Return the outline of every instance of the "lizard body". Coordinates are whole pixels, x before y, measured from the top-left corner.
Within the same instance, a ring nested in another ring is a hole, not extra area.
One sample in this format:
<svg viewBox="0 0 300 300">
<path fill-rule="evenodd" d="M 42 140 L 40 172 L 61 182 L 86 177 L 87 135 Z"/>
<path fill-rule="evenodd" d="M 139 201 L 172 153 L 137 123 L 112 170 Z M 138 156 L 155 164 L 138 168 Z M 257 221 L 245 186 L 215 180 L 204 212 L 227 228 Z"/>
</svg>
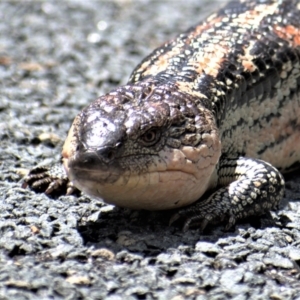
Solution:
<svg viewBox="0 0 300 300">
<path fill-rule="evenodd" d="M 82 191 L 94 197 L 102 198 L 106 202 L 125 207 L 153 210 L 170 209 L 193 205 L 180 211 L 172 221 L 183 215 L 188 217 L 186 228 L 191 221 L 201 220 L 201 230 L 210 222 L 227 220 L 227 227 L 232 226 L 238 218 L 262 214 L 277 207 L 284 194 L 284 180 L 281 174 L 293 170 L 300 160 L 300 2 L 295 0 L 272 1 L 249 0 L 231 2 L 219 11 L 154 51 L 135 68 L 127 84 L 116 89 L 94 101 L 75 118 L 62 152 L 64 167 L 69 180 Z M 32 187 L 46 182 L 43 173 L 33 171 L 25 180 Z M 60 178 L 48 191 L 67 182 Z M 211 191 L 211 195 L 201 198 L 207 191 Z"/>
</svg>

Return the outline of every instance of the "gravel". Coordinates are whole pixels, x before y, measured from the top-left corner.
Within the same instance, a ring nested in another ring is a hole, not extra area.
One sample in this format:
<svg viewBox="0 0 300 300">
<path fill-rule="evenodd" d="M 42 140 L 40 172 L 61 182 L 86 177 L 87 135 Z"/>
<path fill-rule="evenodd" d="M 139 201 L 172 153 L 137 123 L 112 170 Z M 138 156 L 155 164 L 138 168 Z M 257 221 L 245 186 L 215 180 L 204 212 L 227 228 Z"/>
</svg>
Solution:
<svg viewBox="0 0 300 300">
<path fill-rule="evenodd" d="M 215 299 L 300 299 L 299 265 L 300 261 L 300 189 L 300 177 L 295 173 L 288 177 L 286 196 L 278 211 L 272 214 L 274 222 L 264 218 L 240 223 L 230 232 L 224 232 L 222 226 L 210 226 L 203 236 L 195 229 L 183 234 L 179 225 L 168 226 L 169 212 L 139 212 L 116 208 L 85 196 L 65 196 L 55 200 L 21 187 L 22 175 L 34 165 L 52 163 L 59 159 L 61 146 L 72 121 L 79 110 L 98 96 L 117 86 L 125 83 L 135 65 L 153 49 L 182 30 L 195 23 L 221 4 L 220 2 L 195 0 L 185 1 L 74 1 L 0 2 L 0 79 L 1 84 L 0 109 L 0 299 L 107 299 L 111 300 L 128 299 Z"/>
</svg>

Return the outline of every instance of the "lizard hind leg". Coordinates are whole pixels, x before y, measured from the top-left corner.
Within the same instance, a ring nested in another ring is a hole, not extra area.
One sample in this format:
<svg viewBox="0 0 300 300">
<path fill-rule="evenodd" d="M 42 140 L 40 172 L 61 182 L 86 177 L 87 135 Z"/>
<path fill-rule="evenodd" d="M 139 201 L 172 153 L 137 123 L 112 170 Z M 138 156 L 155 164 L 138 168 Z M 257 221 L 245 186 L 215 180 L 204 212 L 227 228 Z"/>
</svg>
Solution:
<svg viewBox="0 0 300 300">
<path fill-rule="evenodd" d="M 280 172 L 274 167 L 268 163 L 257 159 L 242 157 L 235 159 L 224 158 L 220 160 L 218 171 L 218 185 L 219 189 L 204 200 L 200 199 L 199 201 L 187 208 L 181 210 L 171 218 L 170 224 L 179 218 L 186 218 L 183 230 L 187 230 L 192 223 L 200 223 L 200 231 L 202 232 L 208 223 L 219 223 L 225 220 L 227 221 L 225 228 L 227 230 L 231 228 L 237 220 L 251 216 L 260 215 L 267 213 L 272 209 L 276 209 L 284 194 L 284 179 Z"/>
</svg>

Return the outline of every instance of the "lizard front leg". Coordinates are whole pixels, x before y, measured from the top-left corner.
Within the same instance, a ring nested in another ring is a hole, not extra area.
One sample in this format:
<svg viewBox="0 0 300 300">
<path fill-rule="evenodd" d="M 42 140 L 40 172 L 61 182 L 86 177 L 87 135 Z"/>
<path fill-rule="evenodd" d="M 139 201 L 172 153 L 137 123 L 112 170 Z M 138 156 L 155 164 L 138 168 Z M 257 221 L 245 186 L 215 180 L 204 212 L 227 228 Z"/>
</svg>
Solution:
<svg viewBox="0 0 300 300">
<path fill-rule="evenodd" d="M 227 230 L 233 226 L 237 220 L 250 216 L 257 215 L 261 215 L 277 207 L 283 197 L 285 184 L 283 177 L 277 169 L 265 161 L 251 158 L 241 157 L 236 159 L 228 158 L 220 159 L 218 170 L 218 187 L 221 187 L 205 200 L 201 200 L 187 208 L 181 210 L 170 219 L 171 224 L 176 220 L 182 217 L 186 219 L 183 230 L 187 230 L 192 223 L 196 222 L 200 222 L 200 230 L 203 231 L 208 223 L 219 223 L 225 220 L 227 221 L 225 229 Z"/>
</svg>

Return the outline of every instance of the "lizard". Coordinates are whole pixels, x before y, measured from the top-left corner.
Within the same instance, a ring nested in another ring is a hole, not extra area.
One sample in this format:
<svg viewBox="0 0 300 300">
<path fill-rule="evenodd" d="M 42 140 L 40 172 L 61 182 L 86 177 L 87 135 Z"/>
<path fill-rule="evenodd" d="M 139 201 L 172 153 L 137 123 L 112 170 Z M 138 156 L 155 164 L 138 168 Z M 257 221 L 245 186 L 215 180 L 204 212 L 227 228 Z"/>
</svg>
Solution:
<svg viewBox="0 0 300 300">
<path fill-rule="evenodd" d="M 285 184 L 283 174 L 295 170 L 300 159 L 300 2 L 295 0 L 242 0 L 230 2 L 206 19 L 167 42 L 147 56 L 133 71 L 127 84 L 116 88 L 92 102 L 76 116 L 64 144 L 62 152 L 63 172 L 56 167 L 49 171 L 44 168 L 34 168 L 25 179 L 23 186 L 45 190 L 48 195 L 57 190 L 72 193 L 75 187 L 90 196 L 103 199 L 107 203 L 134 209 L 159 210 L 179 209 L 171 219 L 170 224 L 180 218 L 185 218 L 185 231 L 193 223 L 199 223 L 199 230 L 203 231 L 209 223 L 226 222 L 226 229 L 231 228 L 239 219 L 266 214 L 277 208 L 284 195 Z"/>
</svg>

